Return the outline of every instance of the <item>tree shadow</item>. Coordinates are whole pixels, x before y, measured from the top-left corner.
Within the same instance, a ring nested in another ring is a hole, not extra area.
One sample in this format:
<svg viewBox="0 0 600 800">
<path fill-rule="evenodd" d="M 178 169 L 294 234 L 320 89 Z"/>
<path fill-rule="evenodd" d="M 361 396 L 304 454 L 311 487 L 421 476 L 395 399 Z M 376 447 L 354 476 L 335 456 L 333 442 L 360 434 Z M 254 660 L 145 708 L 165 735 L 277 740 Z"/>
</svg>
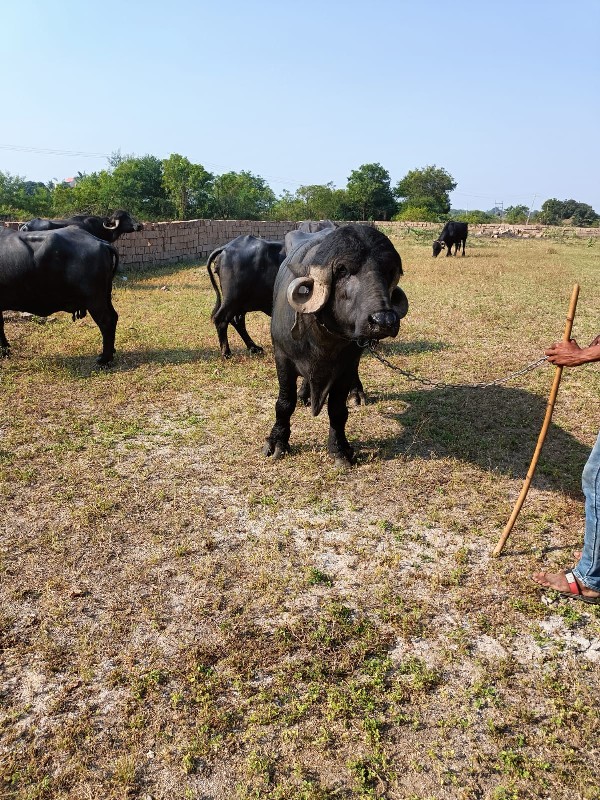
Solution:
<svg viewBox="0 0 600 800">
<path fill-rule="evenodd" d="M 402 429 L 399 438 L 371 439 L 365 444 L 378 447 L 384 459 L 392 459 L 400 455 L 425 459 L 452 458 L 471 463 L 490 471 L 497 471 L 513 477 L 525 478 L 537 443 L 547 406 L 547 400 L 526 390 L 496 386 L 481 388 L 457 387 L 403 392 L 385 396 L 406 403 L 406 409 L 400 413 L 382 412 L 386 416 L 395 420 Z M 576 498 L 581 498 L 581 472 L 591 449 L 553 423 L 549 428 L 532 484 L 539 489 L 561 490 Z"/>
</svg>

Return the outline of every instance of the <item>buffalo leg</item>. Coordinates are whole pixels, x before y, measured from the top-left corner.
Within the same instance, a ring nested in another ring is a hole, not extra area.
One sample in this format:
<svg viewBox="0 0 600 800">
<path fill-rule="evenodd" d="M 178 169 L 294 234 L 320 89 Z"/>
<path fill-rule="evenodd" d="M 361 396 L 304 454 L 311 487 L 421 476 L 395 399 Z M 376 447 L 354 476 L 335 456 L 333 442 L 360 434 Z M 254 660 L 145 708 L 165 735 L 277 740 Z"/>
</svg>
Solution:
<svg viewBox="0 0 600 800">
<path fill-rule="evenodd" d="M 103 347 L 102 352 L 97 359 L 97 363 L 101 365 L 106 365 L 112 361 L 115 351 L 114 345 L 118 315 L 109 299 L 108 304 L 101 306 L 89 307 L 89 311 L 93 319 L 98 326 L 101 332 L 103 341 Z"/>
<path fill-rule="evenodd" d="M 4 322 L 3 313 L 0 309 L 0 357 L 7 357 L 9 354 L 10 345 L 5 335 L 4 328 Z"/>
<path fill-rule="evenodd" d="M 335 462 L 335 466 L 350 466 L 353 462 L 354 452 L 346 437 L 345 428 L 348 417 L 348 412 L 346 401 L 348 394 L 348 385 L 336 384 L 330 389 L 328 400 L 328 411 L 330 423 L 328 442 L 328 452 Z"/>
<path fill-rule="evenodd" d="M 291 363 L 284 359 L 276 359 L 276 365 L 279 384 L 279 394 L 276 403 L 276 420 L 270 434 L 267 438 L 263 451 L 264 455 L 279 459 L 289 450 L 289 441 L 291 429 L 290 421 L 297 404 L 297 375 L 295 369 Z"/>
<path fill-rule="evenodd" d="M 465 250 L 466 240 L 462 240 L 462 255 L 464 258 L 465 254 Z"/>
<path fill-rule="evenodd" d="M 446 248 L 446 257 L 450 257 L 452 254 L 452 244 L 449 244 Z"/>
<path fill-rule="evenodd" d="M 231 352 L 228 340 L 227 331 L 229 323 L 231 320 L 224 309 L 223 304 L 212 314 L 212 319 L 217 331 L 222 358 L 231 358 Z"/>
<path fill-rule="evenodd" d="M 245 314 L 241 314 L 233 317 L 231 323 L 242 339 L 250 352 L 254 354 L 261 354 L 264 352 L 262 347 L 254 342 L 247 331 L 245 320 Z"/>
</svg>

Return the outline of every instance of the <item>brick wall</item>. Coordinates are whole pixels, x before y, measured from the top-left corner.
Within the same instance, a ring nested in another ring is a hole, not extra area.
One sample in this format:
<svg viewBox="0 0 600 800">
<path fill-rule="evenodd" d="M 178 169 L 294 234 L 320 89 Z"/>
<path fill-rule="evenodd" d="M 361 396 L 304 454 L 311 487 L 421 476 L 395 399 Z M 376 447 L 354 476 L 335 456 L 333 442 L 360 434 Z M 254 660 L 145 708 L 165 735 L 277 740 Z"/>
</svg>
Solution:
<svg viewBox="0 0 600 800">
<path fill-rule="evenodd" d="M 600 238 L 600 228 L 589 228 L 548 226 L 539 224 L 508 224 L 500 222 L 480 224 L 469 224 L 469 236 L 485 237 L 546 238 Z M 430 229 L 434 237 L 442 231 L 442 223 L 426 222 L 398 222 L 379 221 L 374 224 L 388 234 L 396 233 L 400 234 L 407 229 Z"/>
<path fill-rule="evenodd" d="M 146 223 L 143 231 L 124 235 L 117 241 L 122 267 L 143 270 L 153 266 L 189 261 L 204 261 L 212 250 L 238 236 L 248 234 L 267 239 L 282 240 L 287 232 L 295 228 L 297 223 L 289 221 L 206 220 L 192 220 L 179 222 L 157 223 Z M 600 228 L 561 228 L 537 225 L 508 225 L 495 223 L 469 226 L 469 236 L 539 238 L 549 235 L 571 237 L 600 237 Z M 443 226 L 438 223 L 381 222 L 374 223 L 387 234 L 401 233 L 407 229 L 423 228 L 432 230 L 432 242 Z"/>
<path fill-rule="evenodd" d="M 296 223 L 288 221 L 209 220 L 201 219 L 184 221 L 146 223 L 143 231 L 123 235 L 116 244 L 120 254 L 120 264 L 122 268 L 142 270 L 155 266 L 172 264 L 188 261 L 204 261 L 213 249 L 240 235 L 251 234 L 262 238 L 282 241 L 286 233 L 296 227 Z M 542 238 L 546 236 L 567 238 L 578 237 L 600 237 L 600 228 L 583 228 L 534 225 L 510 225 L 494 223 L 479 225 L 469 225 L 469 237 L 494 237 Z M 415 222 L 381 222 L 373 223 L 387 234 L 401 234 L 408 229 L 431 229 L 432 241 L 442 228 L 441 223 Z M 17 228 L 20 223 L 7 221 L 6 227 Z"/>
<path fill-rule="evenodd" d="M 190 220 L 173 222 L 145 223 L 144 230 L 122 236 L 116 243 L 120 253 L 122 266 L 139 269 L 147 268 L 151 265 L 158 265 L 206 259 L 212 250 L 241 235 L 249 234 L 266 239 L 282 241 L 286 233 L 295 228 L 295 223 L 287 221 L 207 220 Z"/>
</svg>

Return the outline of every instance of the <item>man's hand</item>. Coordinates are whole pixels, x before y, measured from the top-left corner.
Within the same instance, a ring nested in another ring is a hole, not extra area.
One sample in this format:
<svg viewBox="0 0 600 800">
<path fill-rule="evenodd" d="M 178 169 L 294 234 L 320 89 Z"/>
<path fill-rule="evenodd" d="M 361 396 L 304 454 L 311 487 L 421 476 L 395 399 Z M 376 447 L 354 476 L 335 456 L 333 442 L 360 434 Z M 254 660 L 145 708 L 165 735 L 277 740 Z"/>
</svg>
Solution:
<svg viewBox="0 0 600 800">
<path fill-rule="evenodd" d="M 570 367 L 582 365 L 582 364 L 600 360 L 600 334 L 591 343 L 587 348 L 580 348 L 575 339 L 571 339 L 567 341 L 556 342 L 544 352 L 548 357 L 549 362 L 558 366 L 563 366 Z"/>
</svg>

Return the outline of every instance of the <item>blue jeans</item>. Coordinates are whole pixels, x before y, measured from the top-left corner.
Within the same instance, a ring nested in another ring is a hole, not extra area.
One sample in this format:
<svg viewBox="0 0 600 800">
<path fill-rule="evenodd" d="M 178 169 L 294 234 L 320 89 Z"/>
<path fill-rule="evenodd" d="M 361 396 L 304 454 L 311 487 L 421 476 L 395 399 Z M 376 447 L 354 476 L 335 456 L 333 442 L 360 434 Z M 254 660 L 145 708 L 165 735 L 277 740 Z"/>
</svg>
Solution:
<svg viewBox="0 0 600 800">
<path fill-rule="evenodd" d="M 578 563 L 572 571 L 579 581 L 585 586 L 596 591 L 600 591 L 600 433 L 597 439 L 582 473 L 582 487 L 585 497 L 585 530 L 582 554 Z"/>
</svg>

